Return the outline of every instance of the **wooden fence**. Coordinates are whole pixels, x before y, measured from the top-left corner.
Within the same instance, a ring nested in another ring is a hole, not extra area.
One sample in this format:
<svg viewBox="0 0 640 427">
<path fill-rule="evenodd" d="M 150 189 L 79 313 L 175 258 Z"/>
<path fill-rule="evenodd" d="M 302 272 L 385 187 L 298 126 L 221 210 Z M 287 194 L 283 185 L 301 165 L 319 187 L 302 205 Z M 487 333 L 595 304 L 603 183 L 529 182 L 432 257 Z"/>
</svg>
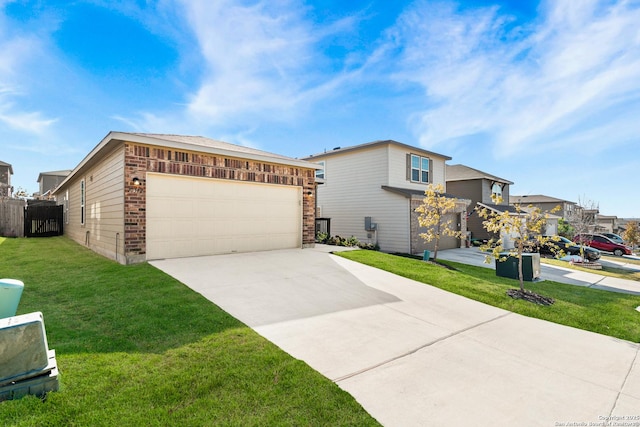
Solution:
<svg viewBox="0 0 640 427">
<path fill-rule="evenodd" d="M 45 237 L 62 235 L 64 222 L 63 213 L 63 206 L 49 203 L 38 203 L 38 201 L 30 201 L 28 205 L 23 200 L 13 199 L 0 199 L 0 236 L 7 237 Z"/>
<path fill-rule="evenodd" d="M 0 199 L 0 236 L 9 237 L 24 237 L 24 227 L 25 203 L 23 200 L 15 199 Z"/>
</svg>

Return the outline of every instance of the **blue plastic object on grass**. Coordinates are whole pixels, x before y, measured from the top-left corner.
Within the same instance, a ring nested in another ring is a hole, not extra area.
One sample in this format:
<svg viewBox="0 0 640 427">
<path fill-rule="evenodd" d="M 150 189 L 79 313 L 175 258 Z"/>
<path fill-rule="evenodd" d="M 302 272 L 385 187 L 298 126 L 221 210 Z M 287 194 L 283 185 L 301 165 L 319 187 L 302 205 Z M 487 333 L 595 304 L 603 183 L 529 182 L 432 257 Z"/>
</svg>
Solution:
<svg viewBox="0 0 640 427">
<path fill-rule="evenodd" d="M 14 279 L 8 279 L 0 279 L 0 318 L 12 317 L 16 314 L 18 305 L 20 301 L 24 286 L 22 281 Z"/>
</svg>

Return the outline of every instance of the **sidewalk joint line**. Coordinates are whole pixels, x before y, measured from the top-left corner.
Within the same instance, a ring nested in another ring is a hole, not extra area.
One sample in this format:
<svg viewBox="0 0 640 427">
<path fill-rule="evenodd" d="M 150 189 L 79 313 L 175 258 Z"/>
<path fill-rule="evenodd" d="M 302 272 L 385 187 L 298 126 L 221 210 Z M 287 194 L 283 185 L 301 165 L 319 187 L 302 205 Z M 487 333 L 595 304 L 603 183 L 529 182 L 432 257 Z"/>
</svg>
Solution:
<svg viewBox="0 0 640 427">
<path fill-rule="evenodd" d="M 331 380 L 336 383 L 346 380 L 390 363 L 414 354 L 421 350 L 473 329 L 503 318 L 513 314 L 512 312 L 507 312 L 498 316 L 476 324 L 441 337 L 404 353 L 386 360 L 373 365 L 340 377 Z"/>
<path fill-rule="evenodd" d="M 636 347 L 636 353 L 633 360 L 631 362 L 627 373 L 617 394 L 609 416 L 613 416 L 619 400 L 628 381 L 629 377 L 637 359 L 640 352 L 640 343 Z"/>
</svg>

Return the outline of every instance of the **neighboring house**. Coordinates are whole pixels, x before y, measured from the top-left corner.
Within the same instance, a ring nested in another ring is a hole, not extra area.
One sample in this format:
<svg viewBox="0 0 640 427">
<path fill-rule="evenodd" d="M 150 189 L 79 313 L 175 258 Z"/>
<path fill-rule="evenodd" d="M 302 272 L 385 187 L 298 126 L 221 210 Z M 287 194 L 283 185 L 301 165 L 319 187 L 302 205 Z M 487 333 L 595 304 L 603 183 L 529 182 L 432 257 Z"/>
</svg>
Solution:
<svg viewBox="0 0 640 427">
<path fill-rule="evenodd" d="M 155 259 L 314 246 L 315 165 L 305 161 L 197 136 L 190 136 L 110 132 L 78 165 L 53 192 L 58 203 L 64 205 L 65 235 L 103 255 L 126 264 Z"/>
<path fill-rule="evenodd" d="M 576 204 L 574 212 L 574 216 L 569 220 L 575 228 L 577 228 L 576 232 L 587 232 L 596 233 L 598 229 L 598 219 L 600 215 L 598 206 L 584 207 Z"/>
<path fill-rule="evenodd" d="M 485 207 L 498 213 L 506 211 L 515 212 L 514 208 L 509 205 L 509 187 L 513 182 L 464 165 L 446 165 L 446 189 L 447 193 L 457 197 L 471 200 L 467 216 L 467 229 L 471 234 L 471 239 L 478 240 L 487 240 L 496 236 L 486 231 L 482 224 L 484 219 L 479 216 L 475 209 Z M 496 205 L 492 198 L 493 194 L 501 197 L 502 201 Z"/>
<path fill-rule="evenodd" d="M 512 205 L 518 204 L 525 207 L 530 205 L 541 209 L 541 211 L 549 213 L 559 205 L 560 209 L 552 214 L 561 218 L 568 219 L 572 218 L 577 208 L 577 203 L 544 195 L 509 195 L 509 203 Z"/>
<path fill-rule="evenodd" d="M 622 236 L 626 231 L 630 222 L 640 223 L 640 218 L 619 218 L 617 224 L 618 228 L 618 232 L 615 233 L 618 234 Z"/>
<path fill-rule="evenodd" d="M 383 252 L 421 253 L 426 249 L 432 250 L 434 243 L 426 244 L 419 234 L 427 231 L 419 227 L 416 209 L 423 201 L 427 186 L 432 183 L 445 185 L 445 163 L 450 157 L 432 152 L 391 140 L 386 140 L 335 149 L 305 158 L 318 164 L 323 168 L 317 171 L 318 184 L 317 195 L 317 217 L 330 220 L 330 234 L 345 237 L 355 236 L 359 241 L 378 245 Z M 451 215 L 458 229 L 466 230 L 465 212 L 468 201 L 458 201 L 458 213 Z M 448 237 L 441 240 L 439 249 L 461 247 L 461 240 Z"/>
<path fill-rule="evenodd" d="M 600 233 L 614 233 L 618 234 L 620 232 L 620 228 L 618 225 L 618 216 L 613 216 L 598 214 L 596 220 L 595 232 Z"/>
<path fill-rule="evenodd" d="M 12 165 L 4 162 L 0 160 L 0 197 L 10 197 L 12 196 L 11 175 L 13 175 Z"/>
<path fill-rule="evenodd" d="M 45 199 L 49 199 L 53 190 L 71 173 L 71 170 L 62 170 L 60 171 L 41 172 L 38 177 L 37 181 L 39 185 L 39 198 Z"/>
</svg>

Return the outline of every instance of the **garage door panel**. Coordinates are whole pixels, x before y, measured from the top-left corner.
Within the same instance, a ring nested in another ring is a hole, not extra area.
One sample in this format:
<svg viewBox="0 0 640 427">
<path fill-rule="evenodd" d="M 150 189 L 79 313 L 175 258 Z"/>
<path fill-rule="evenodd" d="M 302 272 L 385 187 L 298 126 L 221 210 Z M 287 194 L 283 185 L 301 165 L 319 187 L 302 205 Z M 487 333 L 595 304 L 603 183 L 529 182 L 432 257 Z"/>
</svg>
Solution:
<svg viewBox="0 0 640 427">
<path fill-rule="evenodd" d="M 149 173 L 147 177 L 147 258 L 152 259 L 253 251 L 300 247 L 302 226 L 302 193 L 299 187 L 188 177 Z"/>
</svg>

